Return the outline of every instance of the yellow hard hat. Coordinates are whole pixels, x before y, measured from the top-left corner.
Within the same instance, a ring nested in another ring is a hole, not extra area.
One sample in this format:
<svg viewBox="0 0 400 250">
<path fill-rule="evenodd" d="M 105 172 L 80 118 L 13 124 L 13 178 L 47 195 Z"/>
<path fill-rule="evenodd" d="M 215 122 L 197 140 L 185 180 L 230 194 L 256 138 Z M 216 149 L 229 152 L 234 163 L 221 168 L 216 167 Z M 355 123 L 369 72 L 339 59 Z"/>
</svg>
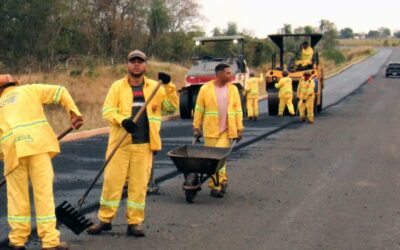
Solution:
<svg viewBox="0 0 400 250">
<path fill-rule="evenodd" d="M 2 74 L 4 75 L 0 75 L 0 87 L 11 83 L 18 84 L 18 82 L 12 75 L 8 74 Z"/>
</svg>

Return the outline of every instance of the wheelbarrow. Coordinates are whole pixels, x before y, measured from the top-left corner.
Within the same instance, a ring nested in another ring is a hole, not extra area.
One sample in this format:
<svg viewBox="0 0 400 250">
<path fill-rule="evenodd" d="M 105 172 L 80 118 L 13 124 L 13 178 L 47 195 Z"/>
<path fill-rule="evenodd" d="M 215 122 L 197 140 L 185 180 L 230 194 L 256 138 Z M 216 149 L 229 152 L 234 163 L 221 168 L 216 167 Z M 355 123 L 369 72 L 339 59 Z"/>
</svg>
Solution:
<svg viewBox="0 0 400 250">
<path fill-rule="evenodd" d="M 184 174 L 185 181 L 182 187 L 185 193 L 185 198 L 188 203 L 192 203 L 197 194 L 201 190 L 201 186 L 207 179 L 211 178 L 215 186 L 219 186 L 220 183 L 218 174 L 216 174 L 225 164 L 228 157 L 232 151 L 235 144 L 236 140 L 233 141 L 230 148 L 224 148 L 208 147 L 194 143 L 200 142 L 196 137 L 193 141 L 192 145 L 184 145 L 172 150 L 167 153 L 180 173 Z"/>
</svg>

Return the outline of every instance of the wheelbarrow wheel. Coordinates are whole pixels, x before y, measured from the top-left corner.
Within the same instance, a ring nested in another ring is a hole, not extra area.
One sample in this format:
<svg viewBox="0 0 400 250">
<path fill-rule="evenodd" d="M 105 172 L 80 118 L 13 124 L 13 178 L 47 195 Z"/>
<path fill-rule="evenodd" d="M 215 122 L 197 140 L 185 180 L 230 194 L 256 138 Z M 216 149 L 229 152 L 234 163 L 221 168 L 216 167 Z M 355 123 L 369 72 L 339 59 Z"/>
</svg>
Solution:
<svg viewBox="0 0 400 250">
<path fill-rule="evenodd" d="M 193 203 L 194 197 L 195 199 L 197 192 L 201 189 L 198 187 L 199 183 L 199 178 L 197 174 L 195 173 L 190 173 L 186 175 L 185 179 L 184 188 L 185 194 L 185 198 L 188 203 Z"/>
<path fill-rule="evenodd" d="M 194 200 L 196 196 L 197 192 L 196 190 L 185 190 L 185 198 L 188 203 L 193 203 Z"/>
</svg>

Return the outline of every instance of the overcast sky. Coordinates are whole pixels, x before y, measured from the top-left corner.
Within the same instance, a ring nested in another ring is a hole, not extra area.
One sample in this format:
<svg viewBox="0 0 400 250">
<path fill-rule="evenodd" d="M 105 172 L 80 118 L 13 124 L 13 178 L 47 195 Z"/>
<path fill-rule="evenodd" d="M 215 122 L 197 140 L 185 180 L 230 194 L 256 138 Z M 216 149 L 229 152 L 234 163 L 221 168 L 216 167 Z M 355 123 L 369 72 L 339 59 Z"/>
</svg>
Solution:
<svg viewBox="0 0 400 250">
<path fill-rule="evenodd" d="M 281 1 L 261 0 L 198 0 L 202 6 L 202 14 L 204 17 L 203 26 L 209 34 L 214 27 L 225 29 L 228 22 L 236 22 L 241 30 L 243 29 L 250 30 L 258 37 L 265 37 L 269 34 L 274 33 L 286 23 L 291 24 L 293 28 L 300 26 L 310 25 L 317 27 L 321 19 L 327 19 L 335 23 L 338 29 L 346 27 L 350 27 L 356 32 L 367 32 L 372 29 L 377 29 L 380 27 L 389 27 L 392 31 L 400 29 L 400 0 L 379 0 L 381 1 L 361 0 L 285 0 Z"/>
</svg>

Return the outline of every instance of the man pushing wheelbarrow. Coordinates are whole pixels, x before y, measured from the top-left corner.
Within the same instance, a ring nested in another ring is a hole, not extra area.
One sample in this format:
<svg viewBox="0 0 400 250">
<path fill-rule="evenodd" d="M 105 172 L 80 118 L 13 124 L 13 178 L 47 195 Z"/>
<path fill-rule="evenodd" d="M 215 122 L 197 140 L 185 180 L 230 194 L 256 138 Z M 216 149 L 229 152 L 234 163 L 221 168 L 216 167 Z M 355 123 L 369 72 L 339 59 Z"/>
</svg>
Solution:
<svg viewBox="0 0 400 250">
<path fill-rule="evenodd" d="M 199 138 L 203 135 L 206 147 L 229 148 L 231 144 L 230 140 L 240 141 L 244 129 L 243 122 L 243 116 L 240 97 L 237 87 L 233 85 L 231 81 L 232 77 L 232 71 L 228 64 L 221 63 L 215 67 L 216 79 L 209 82 L 202 86 L 199 92 L 195 108 L 193 124 L 194 137 Z M 217 198 L 223 198 L 227 188 L 227 174 L 226 165 L 225 163 L 209 181 L 208 185 L 211 189 L 210 196 Z"/>
</svg>

